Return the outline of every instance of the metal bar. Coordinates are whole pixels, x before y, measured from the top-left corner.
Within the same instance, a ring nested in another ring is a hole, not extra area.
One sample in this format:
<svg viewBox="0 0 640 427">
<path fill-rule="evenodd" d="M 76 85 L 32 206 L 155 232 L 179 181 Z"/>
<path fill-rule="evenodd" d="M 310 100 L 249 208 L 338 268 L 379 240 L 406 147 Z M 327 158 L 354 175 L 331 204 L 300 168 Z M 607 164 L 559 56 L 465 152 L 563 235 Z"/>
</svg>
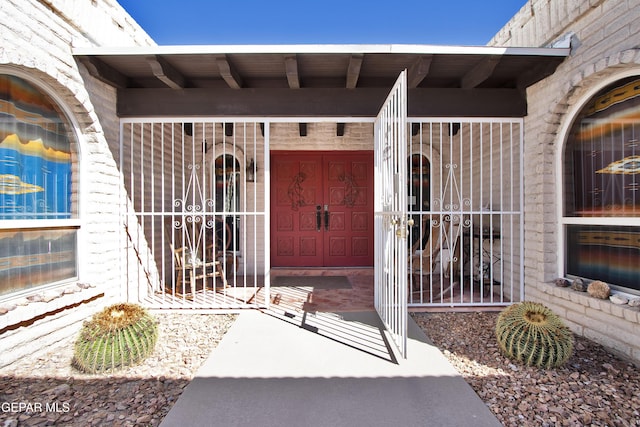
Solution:
<svg viewBox="0 0 640 427">
<path fill-rule="evenodd" d="M 161 159 L 161 201 L 160 206 L 164 209 L 166 201 L 166 192 L 165 183 L 166 177 L 165 166 L 165 126 L 161 122 L 160 127 L 161 137 L 160 135 Z M 161 258 L 162 260 L 166 259 L 167 253 L 167 245 L 168 243 L 166 233 L 165 218 L 161 217 L 160 231 L 161 239 Z M 161 295 L 163 299 L 165 298 L 166 280 L 167 270 L 165 262 L 161 262 L 161 279 L 159 289 L 157 290 Z"/>
<path fill-rule="evenodd" d="M 255 157 L 262 144 L 258 139 L 258 124 L 252 120 L 241 120 L 233 124 L 236 131 L 233 137 L 217 134 L 216 125 L 222 128 L 225 122 L 213 119 L 186 119 L 179 121 L 167 122 L 141 119 L 121 122 L 137 128 L 129 135 L 129 146 L 125 147 L 121 139 L 120 166 L 124 175 L 129 177 L 127 184 L 132 203 L 131 212 L 140 224 L 133 244 L 149 252 L 140 259 L 141 265 L 131 264 L 128 277 L 132 284 L 136 281 L 136 268 L 140 273 L 148 269 L 160 276 L 159 281 L 162 285 L 154 295 L 155 286 L 150 286 L 146 292 L 139 281 L 140 299 L 147 296 L 154 306 L 193 309 L 202 309 L 259 306 L 259 301 L 243 302 L 234 297 L 234 289 L 246 294 L 257 294 L 260 285 L 258 265 L 263 264 L 268 273 L 268 254 L 260 245 L 265 242 L 254 232 L 263 227 L 267 239 L 264 204 L 259 205 L 256 196 L 250 203 L 249 192 L 257 193 L 255 186 L 247 184 L 241 166 L 244 162 L 243 152 Z M 214 287 L 204 286 L 197 266 L 177 268 L 175 257 L 168 257 L 170 243 L 175 248 L 182 246 L 203 264 L 219 261 L 225 274 L 229 276 L 229 288 L 214 282 Z M 233 245 L 233 252 L 225 253 L 223 248 L 218 248 L 219 260 L 208 248 L 213 239 L 212 229 L 216 222 L 208 223 L 208 218 L 217 218 L 233 230 L 220 235 L 224 244 Z M 221 153 L 222 161 L 221 188 L 215 189 L 215 160 Z M 253 243 L 249 239 L 249 224 L 253 224 Z M 189 124 L 191 136 L 185 135 L 185 124 Z M 221 206 L 215 206 L 216 195 L 221 198 Z M 226 155 L 235 157 L 235 161 L 224 161 Z M 161 225 L 169 220 L 169 231 Z M 265 157 L 268 158 L 268 144 L 265 144 Z M 258 260 L 258 256 L 264 256 L 267 261 Z M 210 135 L 212 149 L 208 153 Z M 190 279 L 190 274 L 194 274 L 195 281 Z"/>
<path fill-rule="evenodd" d="M 519 174 L 520 181 L 519 184 L 520 192 L 519 217 L 520 221 L 519 226 L 520 260 L 520 301 L 525 301 L 524 272 L 524 197 L 524 123 L 522 119 L 519 123 L 520 132 L 519 133 L 519 155 L 520 159 L 519 166 L 520 167 Z"/>
<path fill-rule="evenodd" d="M 412 307 L 502 305 L 514 301 L 514 285 L 522 283 L 523 263 L 517 264 L 517 256 L 522 256 L 522 250 L 518 249 L 523 240 L 522 227 L 517 220 L 522 218 L 522 207 L 513 204 L 522 197 L 522 156 L 516 156 L 522 146 L 518 133 L 522 120 L 467 119 L 422 121 L 421 127 L 431 126 L 430 130 L 418 138 L 420 147 L 410 154 L 418 152 L 431 158 L 431 191 L 433 200 L 429 211 L 421 211 L 420 232 L 424 233 L 428 223 L 442 224 L 450 220 L 450 229 L 432 241 L 442 247 L 440 262 L 427 256 L 416 258 L 415 270 L 424 272 L 416 282 L 423 282 L 420 297 L 412 294 L 408 299 Z M 460 120 L 460 128 L 448 135 L 444 128 Z M 496 230 L 485 237 L 477 231 L 491 227 Z M 435 261 L 436 269 L 430 270 L 429 261 Z M 433 153 L 441 153 L 437 160 Z M 474 288 L 481 292 L 474 295 Z"/>
<path fill-rule="evenodd" d="M 375 182 L 375 203 L 374 216 L 376 240 L 375 253 L 375 285 L 374 296 L 376 309 L 402 356 L 406 358 L 407 302 L 407 275 L 406 218 L 407 203 L 406 196 L 406 133 L 407 129 L 406 110 L 406 72 L 403 72 L 389 94 L 379 113 L 374 126 Z"/>
</svg>

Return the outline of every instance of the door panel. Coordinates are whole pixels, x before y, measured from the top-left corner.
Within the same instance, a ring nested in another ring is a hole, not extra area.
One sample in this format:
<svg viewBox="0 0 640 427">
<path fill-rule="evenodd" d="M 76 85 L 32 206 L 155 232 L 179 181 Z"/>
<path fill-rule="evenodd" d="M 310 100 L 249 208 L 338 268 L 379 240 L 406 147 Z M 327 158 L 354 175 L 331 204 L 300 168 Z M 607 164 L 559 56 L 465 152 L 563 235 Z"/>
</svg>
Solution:
<svg viewBox="0 0 640 427">
<path fill-rule="evenodd" d="M 374 250 L 373 237 L 373 153 L 354 153 L 325 155 L 325 168 L 327 172 L 325 200 L 328 200 L 330 219 L 328 230 L 325 234 L 325 266 L 373 266 L 373 254 Z"/>
<path fill-rule="evenodd" d="M 322 266 L 326 267 L 341 266 L 372 266 L 374 253 L 373 230 L 373 152 L 273 152 L 272 157 L 272 188 L 275 196 L 272 203 L 271 248 L 271 266 Z"/>
<path fill-rule="evenodd" d="M 321 204 L 323 195 L 322 180 L 322 166 L 321 159 L 314 155 L 294 155 L 285 153 L 272 156 L 272 188 L 274 199 L 271 204 L 272 221 L 271 226 L 271 265 L 276 266 L 322 266 L 323 259 L 322 246 L 323 248 L 322 235 L 318 230 L 316 218 L 317 211 L 316 207 Z"/>
</svg>

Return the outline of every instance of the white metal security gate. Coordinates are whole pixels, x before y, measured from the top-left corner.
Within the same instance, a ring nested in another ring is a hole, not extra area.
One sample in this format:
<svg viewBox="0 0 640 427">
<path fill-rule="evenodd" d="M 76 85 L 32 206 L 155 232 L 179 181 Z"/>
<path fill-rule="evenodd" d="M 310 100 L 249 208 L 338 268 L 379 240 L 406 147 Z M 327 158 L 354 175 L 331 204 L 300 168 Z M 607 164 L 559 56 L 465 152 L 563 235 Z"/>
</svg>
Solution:
<svg viewBox="0 0 640 427">
<path fill-rule="evenodd" d="M 122 243 L 127 257 L 122 262 L 126 298 L 152 308 L 227 309 L 268 306 L 270 287 L 264 286 L 269 269 L 265 246 L 268 239 L 264 172 L 268 155 L 268 126 L 251 120 L 177 119 L 145 119 L 121 119 L 121 140 L 117 159 L 127 192 L 122 198 Z"/>
<path fill-rule="evenodd" d="M 523 203 L 523 120 L 500 118 L 410 118 L 410 133 L 406 163 L 409 175 L 407 181 L 409 214 L 414 221 L 409 234 L 409 307 L 420 308 L 502 306 L 521 301 L 524 297 Z"/>
<path fill-rule="evenodd" d="M 407 88 L 406 71 L 401 74 L 376 118 L 374 130 L 375 200 L 374 212 L 375 230 L 375 276 L 374 301 L 376 310 L 399 349 L 402 356 L 406 358 L 407 344 L 407 324 L 408 320 L 407 303 L 407 246 L 406 242 L 407 228 L 406 160 L 407 142 Z"/>
</svg>

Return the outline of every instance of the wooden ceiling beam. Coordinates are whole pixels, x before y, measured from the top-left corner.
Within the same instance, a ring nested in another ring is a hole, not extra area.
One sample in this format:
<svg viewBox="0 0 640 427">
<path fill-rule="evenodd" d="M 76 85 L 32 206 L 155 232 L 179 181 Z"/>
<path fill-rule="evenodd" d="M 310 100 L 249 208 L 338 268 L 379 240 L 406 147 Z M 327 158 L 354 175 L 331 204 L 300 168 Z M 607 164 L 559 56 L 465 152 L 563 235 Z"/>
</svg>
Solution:
<svg viewBox="0 0 640 427">
<path fill-rule="evenodd" d="M 491 56 L 483 59 L 471 69 L 461 78 L 460 85 L 461 89 L 473 89 L 489 78 L 500 61 L 500 56 Z"/>
<path fill-rule="evenodd" d="M 407 75 L 407 83 L 409 88 L 415 88 L 426 78 L 429 73 L 431 64 L 433 59 L 433 55 L 422 55 L 409 67 Z"/>
<path fill-rule="evenodd" d="M 127 88 L 129 85 L 129 78 L 96 57 L 80 57 L 79 60 L 87 69 L 90 75 L 99 80 L 116 88 L 121 89 Z"/>
<path fill-rule="evenodd" d="M 236 117 L 241 116 L 268 117 L 375 117 L 388 94 L 388 88 L 360 88 L 349 90 L 345 88 L 302 88 L 298 90 L 269 88 L 256 88 L 249 90 L 238 90 L 227 88 L 198 88 L 178 90 L 166 89 L 132 89 L 118 89 L 117 113 L 120 117 L 179 116 L 203 115 Z M 524 117 L 527 113 L 525 92 L 517 89 L 476 89 L 462 90 L 458 88 L 416 88 L 408 90 L 408 115 L 415 117 Z"/>
<path fill-rule="evenodd" d="M 301 88 L 299 76 L 298 67 L 297 55 L 284 55 L 285 67 L 285 71 L 289 86 L 292 89 L 297 89 Z"/>
<path fill-rule="evenodd" d="M 355 89 L 359 78 L 362 64 L 364 56 L 364 54 L 352 54 L 350 58 L 348 67 L 347 71 L 346 84 L 346 89 Z"/>
<path fill-rule="evenodd" d="M 229 61 L 227 55 L 217 55 L 216 58 L 216 62 L 220 75 L 225 81 L 230 88 L 235 89 L 239 89 L 243 87 L 243 81 L 240 75 L 235 68 Z"/>
<path fill-rule="evenodd" d="M 186 80 L 184 76 L 163 58 L 159 54 L 154 56 L 147 56 L 146 60 L 150 67 L 155 77 L 157 78 L 169 87 L 173 89 L 183 89 L 187 85 L 185 84 Z"/>
</svg>

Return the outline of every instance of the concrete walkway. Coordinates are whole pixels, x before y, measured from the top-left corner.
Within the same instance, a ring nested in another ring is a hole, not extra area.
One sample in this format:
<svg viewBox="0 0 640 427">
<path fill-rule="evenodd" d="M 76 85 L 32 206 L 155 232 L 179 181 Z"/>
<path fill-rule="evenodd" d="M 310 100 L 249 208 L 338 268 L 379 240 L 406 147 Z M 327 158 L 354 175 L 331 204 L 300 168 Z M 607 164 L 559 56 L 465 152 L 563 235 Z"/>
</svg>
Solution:
<svg viewBox="0 0 640 427">
<path fill-rule="evenodd" d="M 398 358 L 391 349 L 378 316 L 373 312 L 323 313 L 277 316 L 254 311 L 242 313 L 190 383 L 162 423 L 162 427 L 187 426 L 321 427 L 396 426 L 501 426 L 485 405 L 413 321 L 409 319 L 408 359 Z"/>
</svg>

